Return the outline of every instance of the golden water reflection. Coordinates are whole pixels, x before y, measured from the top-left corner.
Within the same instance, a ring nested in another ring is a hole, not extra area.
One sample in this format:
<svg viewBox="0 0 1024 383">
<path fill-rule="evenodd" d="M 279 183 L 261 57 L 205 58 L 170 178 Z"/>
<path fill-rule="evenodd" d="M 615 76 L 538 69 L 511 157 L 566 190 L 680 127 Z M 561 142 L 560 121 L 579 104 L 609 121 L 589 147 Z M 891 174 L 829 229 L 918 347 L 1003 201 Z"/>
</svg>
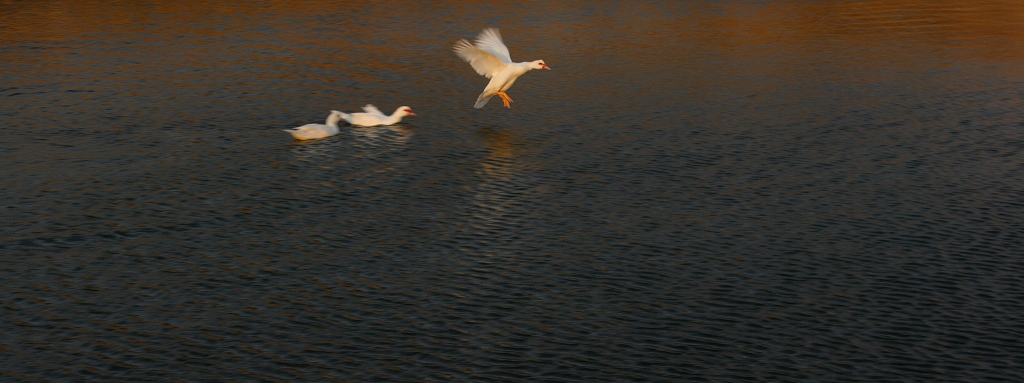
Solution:
<svg viewBox="0 0 1024 383">
<path fill-rule="evenodd" d="M 675 39 L 713 42 L 717 45 L 737 47 L 770 43 L 790 43 L 830 36 L 828 43 L 855 46 L 905 40 L 937 47 L 960 43 L 971 43 L 958 48 L 981 57 L 1021 59 L 1024 55 L 1019 49 L 1024 38 L 1024 9 L 1018 1 L 1004 0 L 974 1 L 933 1 L 911 0 L 885 1 L 816 1 L 780 0 L 755 4 L 743 3 L 695 2 L 659 4 L 625 4 L 601 7 L 616 9 L 614 13 L 576 12 L 577 2 L 549 1 L 504 10 L 506 20 L 546 15 L 554 22 L 549 24 L 553 29 L 572 30 L 572 35 L 563 38 L 591 39 L 602 38 L 602 32 L 625 30 L 648 39 Z M 85 39 L 107 39 L 117 36 L 122 39 L 144 38 L 143 34 L 160 35 L 169 38 L 183 34 L 216 38 L 251 37 L 258 29 L 240 31 L 238 23 L 223 25 L 222 18 L 274 22 L 276 14 L 303 15 L 357 15 L 361 18 L 378 19 L 403 8 L 402 16 L 418 20 L 447 20 L 436 16 L 435 12 L 458 12 L 463 2 L 455 2 L 440 6 L 414 6 L 415 2 L 398 2 L 386 8 L 374 2 L 314 2 L 278 0 L 265 2 L 258 6 L 247 6 L 211 1 L 187 2 L 77 1 L 69 2 L 47 1 L 0 1 L 0 25 L 4 26 L 0 41 L 7 43 Z M 419 39 L 407 28 L 371 26 L 375 39 Z M 273 38 L 300 41 L 313 37 L 297 32 L 303 29 L 271 24 Z M 333 41 L 339 48 L 365 44 L 357 40 Z M 325 21 L 324 27 L 343 27 Z M 390 49 L 386 44 L 375 49 Z M 660 52 L 672 55 L 684 52 Z"/>
</svg>

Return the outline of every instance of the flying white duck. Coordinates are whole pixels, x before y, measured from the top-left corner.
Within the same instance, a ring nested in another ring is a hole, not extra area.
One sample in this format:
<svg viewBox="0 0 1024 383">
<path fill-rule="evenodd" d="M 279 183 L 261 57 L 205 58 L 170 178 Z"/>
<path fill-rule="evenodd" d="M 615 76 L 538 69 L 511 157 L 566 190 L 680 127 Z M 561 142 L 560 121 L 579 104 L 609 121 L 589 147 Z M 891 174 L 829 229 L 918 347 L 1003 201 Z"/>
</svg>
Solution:
<svg viewBox="0 0 1024 383">
<path fill-rule="evenodd" d="M 497 95 L 502 98 L 505 107 L 510 108 L 510 104 L 513 100 L 505 93 L 520 76 L 533 69 L 543 69 L 550 70 L 543 60 L 515 63 L 511 61 L 509 51 L 502 41 L 499 31 L 495 28 L 486 28 L 480 33 L 473 44 L 463 39 L 454 44 L 453 50 L 458 56 L 470 63 L 477 73 L 491 79 L 483 92 L 479 96 L 474 107 L 478 109 L 483 107 L 492 96 Z"/>
<path fill-rule="evenodd" d="M 332 111 L 326 120 L 326 124 L 309 124 L 290 129 L 283 130 L 289 133 L 295 138 L 301 140 L 317 139 L 332 136 L 339 133 L 338 122 L 342 119 L 344 114 L 338 111 Z"/>
<path fill-rule="evenodd" d="M 368 104 L 362 108 L 363 113 L 350 113 L 352 114 L 341 113 L 341 117 L 350 124 L 363 127 L 369 127 L 383 125 L 391 125 L 396 124 L 401 121 L 404 116 L 416 116 L 409 106 L 402 106 L 396 109 L 394 113 L 390 116 L 386 115 L 372 104 Z"/>
</svg>

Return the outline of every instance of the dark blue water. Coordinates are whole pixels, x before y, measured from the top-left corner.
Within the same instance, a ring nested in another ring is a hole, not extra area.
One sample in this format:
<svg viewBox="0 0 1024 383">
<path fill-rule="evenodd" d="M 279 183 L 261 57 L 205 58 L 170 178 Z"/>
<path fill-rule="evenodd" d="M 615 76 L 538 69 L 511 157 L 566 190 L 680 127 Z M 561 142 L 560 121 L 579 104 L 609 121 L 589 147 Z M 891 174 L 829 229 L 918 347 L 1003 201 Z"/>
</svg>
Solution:
<svg viewBox="0 0 1024 383">
<path fill-rule="evenodd" d="M 455 3 L 268 2 L 0 1 L 0 382 L 827 382 L 1024 382 L 1024 10 L 1014 1 L 767 1 Z M 471 107 L 487 81 L 449 51 L 452 44 L 489 26 L 500 27 L 515 61 L 542 59 L 554 70 L 529 72 L 510 89 L 511 110 L 494 100 L 481 111 Z M 391 127 L 349 128 L 325 140 L 297 142 L 280 129 L 323 121 L 330 110 L 354 111 L 368 102 L 388 111 L 407 104 L 419 114 Z"/>
</svg>

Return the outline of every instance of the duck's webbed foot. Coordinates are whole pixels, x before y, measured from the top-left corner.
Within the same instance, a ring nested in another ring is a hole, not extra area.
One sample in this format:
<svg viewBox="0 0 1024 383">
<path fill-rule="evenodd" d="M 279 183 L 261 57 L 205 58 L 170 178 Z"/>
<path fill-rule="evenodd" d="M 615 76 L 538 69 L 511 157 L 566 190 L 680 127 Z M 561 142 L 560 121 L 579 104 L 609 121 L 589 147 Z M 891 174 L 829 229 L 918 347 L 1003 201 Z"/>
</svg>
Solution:
<svg viewBox="0 0 1024 383">
<path fill-rule="evenodd" d="M 514 101 L 504 92 L 497 92 L 497 95 L 502 98 L 504 105 L 506 108 L 510 108 L 510 103 Z"/>
</svg>

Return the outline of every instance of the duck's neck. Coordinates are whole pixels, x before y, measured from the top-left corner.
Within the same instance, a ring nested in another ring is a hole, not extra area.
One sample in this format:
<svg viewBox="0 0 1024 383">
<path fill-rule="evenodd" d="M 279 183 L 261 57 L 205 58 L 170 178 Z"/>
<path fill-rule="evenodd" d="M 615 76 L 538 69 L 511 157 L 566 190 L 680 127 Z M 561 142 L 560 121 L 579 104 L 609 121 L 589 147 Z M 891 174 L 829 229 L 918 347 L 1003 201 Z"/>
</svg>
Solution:
<svg viewBox="0 0 1024 383">
<path fill-rule="evenodd" d="M 403 116 L 399 116 L 399 110 L 397 110 L 390 116 L 386 119 L 386 125 L 391 125 L 400 122 Z"/>
<path fill-rule="evenodd" d="M 515 63 L 517 68 L 518 73 L 524 73 L 528 72 L 533 69 L 531 65 L 532 65 L 532 62 L 522 62 L 518 63 Z"/>
<path fill-rule="evenodd" d="M 336 127 L 341 118 L 341 116 L 335 113 L 333 113 L 327 118 L 326 123 L 327 126 Z"/>
</svg>

